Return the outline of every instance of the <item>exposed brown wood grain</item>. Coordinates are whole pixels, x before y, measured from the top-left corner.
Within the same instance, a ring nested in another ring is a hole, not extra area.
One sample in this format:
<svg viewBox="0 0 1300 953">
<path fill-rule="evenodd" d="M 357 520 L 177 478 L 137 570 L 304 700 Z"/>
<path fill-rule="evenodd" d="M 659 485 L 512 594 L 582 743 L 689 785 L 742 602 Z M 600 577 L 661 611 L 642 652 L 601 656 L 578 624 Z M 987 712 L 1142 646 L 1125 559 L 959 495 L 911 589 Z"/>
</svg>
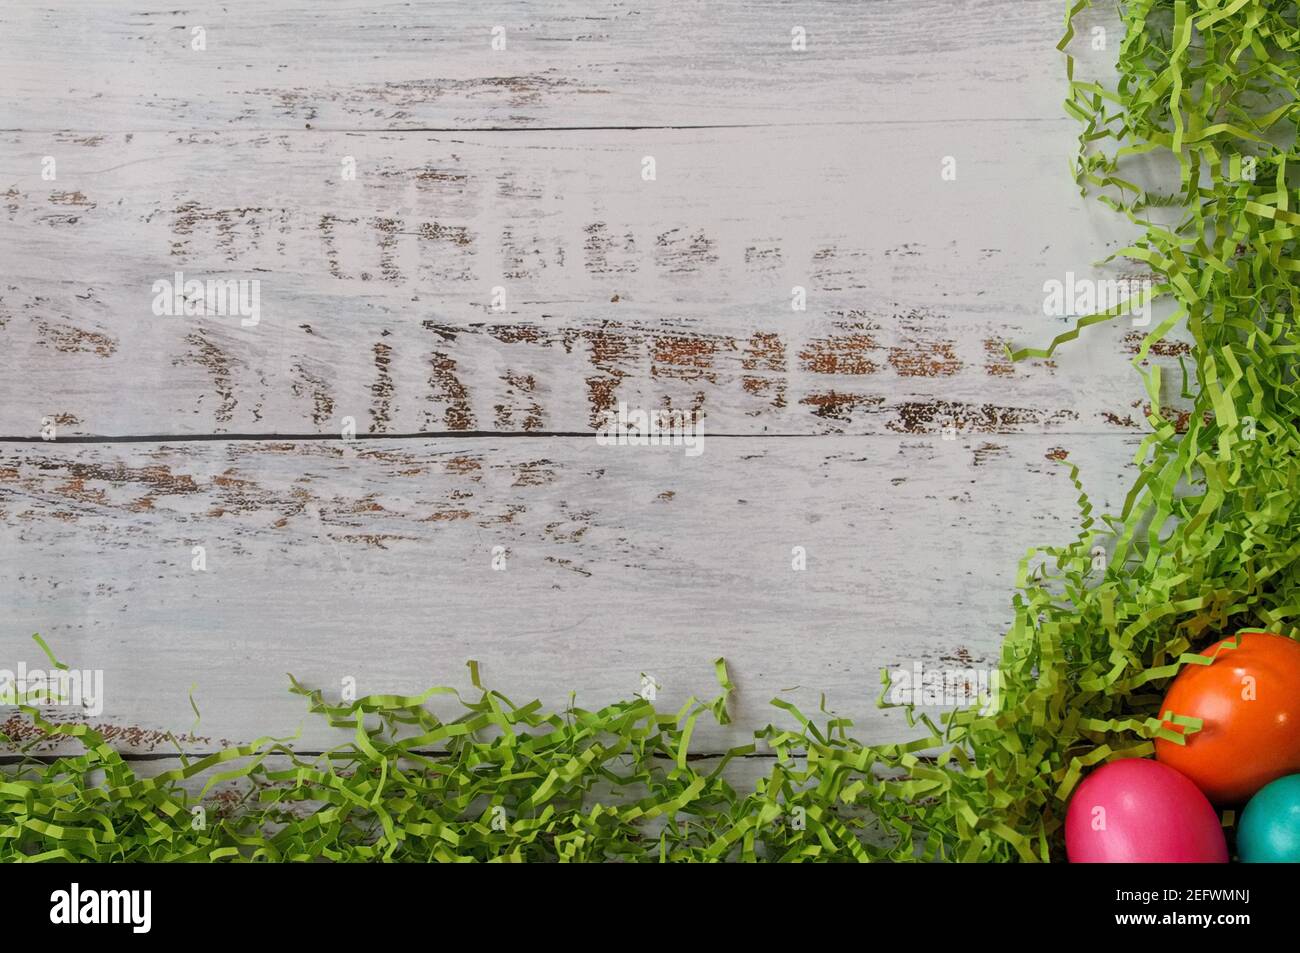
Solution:
<svg viewBox="0 0 1300 953">
<path fill-rule="evenodd" d="M 457 136 L 227 133 L 110 135 L 117 162 L 101 160 L 104 141 L 89 147 L 56 135 L 11 134 L 0 140 L 0 169 L 18 169 L 0 245 L 8 265 L 0 305 L 0 435 L 31 436 L 56 417 L 61 435 L 340 433 L 344 416 L 369 434 L 457 431 L 576 432 L 592 430 L 617 404 L 698 414 L 715 433 L 931 433 L 949 416 L 990 431 L 1140 429 L 1141 382 L 1129 364 L 1142 334 L 1125 318 L 1074 345 L 1072 361 L 1009 362 L 1005 347 L 1044 343 L 1072 321 L 1042 314 L 1044 281 L 1090 270 L 1097 237 L 1059 225 L 1084 213 L 1066 175 L 1019 181 L 1006 169 L 1068 149 L 1069 138 L 1009 123 L 997 138 L 970 124 L 950 127 L 485 134 Z M 260 281 L 261 322 L 246 328 L 237 316 L 157 316 L 152 284 L 185 278 Z M 1032 191 L 1042 216 L 1028 220 L 1000 204 L 1010 186 Z M 1175 372 L 1186 344 L 1170 340 L 1146 358 Z M 941 181 L 937 157 L 959 150 L 966 179 Z M 646 150 L 661 155 L 660 179 L 643 182 L 636 163 Z M 62 161 L 57 184 L 39 179 L 40 156 L 52 150 Z M 340 180 L 340 156 L 357 159 L 358 180 Z M 68 193 L 86 199 L 73 222 L 64 215 Z M 806 292 L 806 310 L 793 309 L 796 287 Z"/>
</svg>

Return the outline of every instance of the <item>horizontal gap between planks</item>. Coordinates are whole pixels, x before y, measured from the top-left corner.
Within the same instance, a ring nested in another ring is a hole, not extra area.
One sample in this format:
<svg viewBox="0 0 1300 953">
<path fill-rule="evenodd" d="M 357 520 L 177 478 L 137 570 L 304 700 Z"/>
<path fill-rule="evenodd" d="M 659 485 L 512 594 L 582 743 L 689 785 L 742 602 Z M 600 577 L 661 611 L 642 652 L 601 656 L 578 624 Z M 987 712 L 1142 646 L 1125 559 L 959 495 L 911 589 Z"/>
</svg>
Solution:
<svg viewBox="0 0 1300 953">
<path fill-rule="evenodd" d="M 166 761 L 179 761 L 183 757 L 190 760 L 198 760 L 230 749 L 218 749 L 213 751 L 191 752 L 181 754 L 117 752 L 123 761 L 147 762 Z M 12 765 L 28 763 L 54 764 L 74 755 L 0 755 L 0 765 Z M 722 758 L 728 755 L 727 751 L 713 752 L 693 752 L 686 755 L 686 761 L 698 761 Z M 332 751 L 320 750 L 303 751 L 288 749 L 298 758 L 317 757 L 343 753 L 336 749 Z M 734 755 L 732 760 L 749 759 L 777 759 L 777 752 L 754 752 L 743 755 Z M 420 749 L 413 749 L 406 754 L 427 757 L 444 757 L 451 753 L 444 750 L 436 751 Z M 672 755 L 656 754 L 654 758 L 662 760 L 676 760 Z M 283 756 L 274 750 L 266 753 L 271 757 Z M 918 760 L 927 760 L 918 756 Z"/>
<path fill-rule="evenodd" d="M 166 435 L 71 436 L 50 440 L 37 436 L 0 436 L 0 444 L 31 444 L 54 445 L 89 444 L 134 444 L 210 442 L 291 442 L 414 440 L 584 438 L 595 440 L 598 435 L 591 431 L 431 431 L 375 434 L 359 434 L 346 440 L 337 434 L 303 433 L 275 433 L 267 434 L 233 433 Z M 705 430 L 702 435 L 709 439 L 742 439 L 746 440 L 844 438 L 878 439 L 935 438 L 942 436 L 939 432 L 807 433 L 713 433 Z M 1050 431 L 980 431 L 972 433 L 959 432 L 958 437 L 965 439 L 976 437 L 1113 437 L 1123 439 L 1146 435 L 1149 431 L 1091 431 L 1054 430 Z"/>
<path fill-rule="evenodd" d="M 1014 123 L 1077 123 L 1071 116 L 1056 117 L 967 118 L 957 117 L 931 119 L 874 119 L 800 122 L 631 125 L 448 127 L 429 126 L 413 127 L 350 127 L 316 126 L 305 122 L 303 127 L 196 126 L 142 129 L 0 128 L 0 134 L 134 135 L 229 132 L 264 134 L 299 132 L 305 131 L 338 134 L 368 134 L 441 133 L 451 134 L 510 133 L 672 131 L 878 126 L 909 125 L 915 126 Z"/>
</svg>

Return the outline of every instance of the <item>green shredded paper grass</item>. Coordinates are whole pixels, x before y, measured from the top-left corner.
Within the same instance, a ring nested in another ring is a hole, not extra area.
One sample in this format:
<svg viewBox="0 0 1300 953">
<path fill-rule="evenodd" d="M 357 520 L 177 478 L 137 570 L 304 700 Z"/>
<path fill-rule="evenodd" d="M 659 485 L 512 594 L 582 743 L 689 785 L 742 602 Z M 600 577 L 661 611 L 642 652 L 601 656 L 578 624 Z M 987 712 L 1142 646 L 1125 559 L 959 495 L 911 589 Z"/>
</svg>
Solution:
<svg viewBox="0 0 1300 953">
<path fill-rule="evenodd" d="M 1172 310 L 1146 337 L 1133 363 L 1150 397 L 1149 430 L 1137 455 L 1139 475 L 1118 514 L 1094 516 L 1073 466 L 1082 520 L 1076 540 L 1030 552 L 1020 566 L 1012 625 L 1000 655 L 1000 706 L 947 711 L 938 722 L 905 708 L 914 740 L 878 746 L 853 739 L 851 722 L 776 701 L 775 723 L 723 758 L 695 759 L 688 749 L 699 718 L 727 721 L 728 674 L 718 659 L 719 695 L 664 714 L 643 698 L 553 713 L 482 688 L 472 662 L 469 698 L 442 687 L 416 697 L 373 696 L 339 707 L 294 682 L 314 714 L 352 732 L 352 742 L 324 755 L 302 756 L 272 738 L 179 762 L 183 766 L 147 777 L 87 726 L 51 722 L 24 705 L 47 745 L 65 735 L 81 745 L 76 756 L 37 757 L 33 745 L 0 736 L 10 763 L 0 771 L 0 861 L 835 861 L 1064 861 L 1062 828 L 1068 796 L 1087 767 L 1112 758 L 1151 755 L 1167 681 L 1204 646 L 1240 629 L 1260 628 L 1296 637 L 1300 598 L 1300 452 L 1296 309 L 1300 261 L 1300 209 L 1291 209 L 1296 179 L 1300 31 L 1295 0 L 1144 0 L 1120 4 L 1124 30 L 1114 86 L 1075 78 L 1075 23 L 1091 2 L 1080 0 L 1067 13 L 1068 111 L 1083 125 L 1075 170 L 1081 187 L 1133 222 L 1142 237 L 1113 258 L 1144 263 L 1155 277 L 1150 293 Z M 1177 382 L 1144 365 L 1151 346 L 1178 327 L 1195 342 Z M 740 790 L 728 780 L 728 761 L 759 752 L 769 755 L 759 781 Z M 1121 318 L 1118 309 L 1083 319 L 1044 350 L 1024 349 L 1013 357 L 1045 357 L 1093 323 Z M 454 720 L 439 720 L 425 705 L 435 695 L 452 695 L 464 709 Z M 1178 172 L 1150 189 L 1137 184 L 1142 169 L 1165 166 Z M 233 801 L 212 797 L 232 780 L 242 793 Z"/>
</svg>

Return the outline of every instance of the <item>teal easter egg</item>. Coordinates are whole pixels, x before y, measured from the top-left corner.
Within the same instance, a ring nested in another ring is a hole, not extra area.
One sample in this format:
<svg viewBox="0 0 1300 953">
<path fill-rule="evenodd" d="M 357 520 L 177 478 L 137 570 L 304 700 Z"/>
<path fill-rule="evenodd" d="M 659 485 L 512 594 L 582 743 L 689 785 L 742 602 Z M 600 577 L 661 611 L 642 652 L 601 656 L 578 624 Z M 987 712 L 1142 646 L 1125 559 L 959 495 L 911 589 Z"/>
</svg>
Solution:
<svg viewBox="0 0 1300 953">
<path fill-rule="evenodd" d="M 1240 861 L 1250 863 L 1300 863 L 1300 774 L 1293 774 L 1278 779 L 1266 785 L 1251 798 L 1241 816 L 1238 827 L 1237 844 Z"/>
</svg>

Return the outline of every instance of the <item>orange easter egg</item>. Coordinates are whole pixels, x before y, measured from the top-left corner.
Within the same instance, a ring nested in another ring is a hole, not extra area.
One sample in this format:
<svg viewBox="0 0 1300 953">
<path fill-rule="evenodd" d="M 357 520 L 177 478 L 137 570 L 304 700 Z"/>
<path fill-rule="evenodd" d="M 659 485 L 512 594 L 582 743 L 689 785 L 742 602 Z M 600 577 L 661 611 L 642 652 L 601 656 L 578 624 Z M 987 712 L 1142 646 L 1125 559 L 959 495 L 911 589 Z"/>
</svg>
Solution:
<svg viewBox="0 0 1300 953">
<path fill-rule="evenodd" d="M 1238 648 L 1223 647 L 1222 641 L 1201 652 L 1206 657 L 1218 655 L 1209 665 L 1185 665 L 1173 682 L 1160 709 L 1162 718 L 1171 713 L 1203 719 L 1202 730 L 1189 734 L 1184 745 L 1161 739 L 1155 741 L 1156 759 L 1189 777 L 1217 807 L 1240 805 L 1271 781 L 1300 771 L 1300 642 L 1272 633 L 1250 632 L 1240 634 Z M 1182 734 L 1183 728 L 1165 721 L 1165 727 Z"/>
</svg>

